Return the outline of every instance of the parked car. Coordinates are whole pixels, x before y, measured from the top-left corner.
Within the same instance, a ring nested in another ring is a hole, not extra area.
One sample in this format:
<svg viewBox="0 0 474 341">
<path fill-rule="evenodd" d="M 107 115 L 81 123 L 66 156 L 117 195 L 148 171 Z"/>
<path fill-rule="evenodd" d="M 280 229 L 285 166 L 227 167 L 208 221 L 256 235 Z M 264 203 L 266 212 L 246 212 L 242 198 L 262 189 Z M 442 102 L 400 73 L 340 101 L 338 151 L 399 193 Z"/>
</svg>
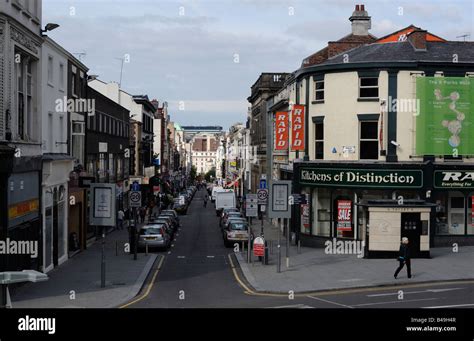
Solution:
<svg viewBox="0 0 474 341">
<path fill-rule="evenodd" d="M 237 208 L 233 207 L 231 208 L 224 208 L 222 212 L 221 213 L 220 219 L 222 219 L 224 216 L 225 215 L 230 212 L 240 212 Z"/>
<path fill-rule="evenodd" d="M 164 215 L 169 215 L 174 217 L 178 224 L 178 226 L 180 225 L 180 221 L 179 217 L 177 213 L 174 209 L 166 209 L 168 210 L 163 210 L 161 214 Z"/>
<path fill-rule="evenodd" d="M 242 222 L 236 221 L 230 223 L 223 231 L 224 246 L 229 247 L 236 243 L 243 243 L 248 242 L 249 234 L 250 229 L 250 236 L 251 242 L 254 237 L 252 232 L 247 222 Z"/>
<path fill-rule="evenodd" d="M 184 204 L 179 201 L 179 199 L 175 199 L 173 205 L 173 210 L 174 210 L 179 214 L 187 214 L 188 205 L 185 202 Z"/>
<path fill-rule="evenodd" d="M 245 218 L 237 216 L 230 216 L 224 223 L 223 221 L 222 228 L 225 229 L 229 224 L 229 223 L 233 222 L 237 222 L 238 221 L 247 223 L 247 220 Z"/>
<path fill-rule="evenodd" d="M 171 239 L 167 232 L 164 224 L 149 224 L 141 227 L 139 231 L 138 247 L 146 247 L 147 244 L 149 248 L 150 247 L 161 248 L 168 249 L 171 243 Z"/>
<path fill-rule="evenodd" d="M 241 217 L 243 218 L 242 214 L 239 212 L 230 211 L 225 214 L 220 221 L 220 224 L 221 226 L 226 223 L 227 219 L 229 219 L 229 217 Z"/>
<path fill-rule="evenodd" d="M 153 217 L 149 222 L 149 224 L 163 224 L 167 232 L 170 237 L 170 239 L 173 239 L 174 237 L 175 229 L 170 220 L 163 217 Z"/>
<path fill-rule="evenodd" d="M 168 213 L 164 213 L 162 212 L 158 218 L 158 219 L 163 218 L 161 219 L 165 218 L 169 220 L 169 222 L 175 230 L 177 230 L 179 226 L 179 221 L 172 215 Z"/>
</svg>

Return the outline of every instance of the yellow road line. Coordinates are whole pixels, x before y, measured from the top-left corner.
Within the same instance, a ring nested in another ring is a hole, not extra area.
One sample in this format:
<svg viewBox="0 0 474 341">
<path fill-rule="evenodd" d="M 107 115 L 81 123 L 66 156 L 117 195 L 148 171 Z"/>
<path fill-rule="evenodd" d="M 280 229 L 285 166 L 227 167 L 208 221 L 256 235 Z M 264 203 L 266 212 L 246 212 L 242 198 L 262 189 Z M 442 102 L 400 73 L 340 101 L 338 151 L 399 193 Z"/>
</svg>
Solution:
<svg viewBox="0 0 474 341">
<path fill-rule="evenodd" d="M 319 296 L 340 295 L 347 294 L 380 291 L 386 291 L 405 288 L 413 288 L 437 286 L 460 284 L 469 284 L 474 283 L 474 280 L 460 280 L 456 281 L 448 281 L 438 282 L 406 284 L 363 288 L 343 289 L 336 289 L 323 291 L 300 293 L 296 293 L 292 296 L 296 297 Z M 268 293 L 256 292 L 243 283 L 238 274 L 231 258 L 231 253 L 228 256 L 235 279 L 245 290 L 245 294 L 256 296 L 277 297 L 288 297 L 289 294 L 283 293 Z"/>
<path fill-rule="evenodd" d="M 134 300 L 126 304 L 119 307 L 119 309 L 125 308 L 142 300 L 148 296 L 155 282 L 157 276 L 161 268 L 163 262 L 165 258 L 166 257 L 162 255 L 158 266 L 152 278 L 152 279 L 148 285 L 146 292 L 141 296 Z"/>
</svg>

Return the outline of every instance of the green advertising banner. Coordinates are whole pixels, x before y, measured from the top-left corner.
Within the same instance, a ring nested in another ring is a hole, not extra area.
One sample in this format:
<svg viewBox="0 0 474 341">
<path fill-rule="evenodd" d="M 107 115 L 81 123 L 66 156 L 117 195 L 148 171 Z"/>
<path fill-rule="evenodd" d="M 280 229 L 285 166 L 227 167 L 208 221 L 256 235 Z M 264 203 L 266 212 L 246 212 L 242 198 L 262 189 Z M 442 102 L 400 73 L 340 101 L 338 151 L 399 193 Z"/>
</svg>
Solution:
<svg viewBox="0 0 474 341">
<path fill-rule="evenodd" d="M 463 155 L 474 155 L 474 79 L 463 77 L 418 77 L 416 85 L 417 101 L 418 109 L 416 123 L 416 155 L 450 155 L 454 156 Z"/>
</svg>

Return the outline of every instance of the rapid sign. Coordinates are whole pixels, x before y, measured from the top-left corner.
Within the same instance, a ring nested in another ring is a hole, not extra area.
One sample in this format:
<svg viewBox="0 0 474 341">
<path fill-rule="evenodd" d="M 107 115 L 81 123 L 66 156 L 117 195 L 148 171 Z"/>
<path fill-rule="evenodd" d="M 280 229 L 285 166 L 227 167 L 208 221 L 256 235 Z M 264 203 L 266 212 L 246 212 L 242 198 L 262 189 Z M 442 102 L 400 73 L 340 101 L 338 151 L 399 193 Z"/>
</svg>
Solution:
<svg viewBox="0 0 474 341">
<path fill-rule="evenodd" d="M 292 124 L 291 129 L 291 141 L 292 139 L 291 148 L 292 151 L 304 151 L 305 147 L 305 110 L 304 105 L 294 105 L 292 110 L 291 121 Z"/>
</svg>

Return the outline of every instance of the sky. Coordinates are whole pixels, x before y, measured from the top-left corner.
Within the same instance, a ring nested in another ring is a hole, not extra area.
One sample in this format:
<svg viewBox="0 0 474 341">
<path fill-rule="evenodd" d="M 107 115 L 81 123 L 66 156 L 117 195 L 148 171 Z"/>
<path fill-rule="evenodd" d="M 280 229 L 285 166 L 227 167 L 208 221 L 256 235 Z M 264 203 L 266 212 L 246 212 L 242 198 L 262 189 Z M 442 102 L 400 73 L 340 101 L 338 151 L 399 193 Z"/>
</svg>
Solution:
<svg viewBox="0 0 474 341">
<path fill-rule="evenodd" d="M 292 72 L 299 68 L 304 58 L 326 46 L 328 41 L 337 40 L 351 32 L 349 19 L 356 5 L 363 3 L 372 19 L 371 34 L 381 37 L 406 26 L 413 24 L 449 40 L 462 40 L 461 35 L 470 34 L 469 40 L 474 40 L 474 0 L 418 0 L 414 1 L 374 0 L 359 1 L 338 0 L 73 0 L 43 0 L 43 25 L 51 21 L 61 26 L 47 34 L 90 68 L 89 75 L 98 75 L 100 80 L 120 82 L 121 64 L 124 59 L 121 88 L 134 95 L 145 94 L 151 99 L 168 102 L 171 119 L 181 125 L 221 125 L 226 129 L 234 123 L 246 121 L 250 88 L 262 72 Z"/>
</svg>

